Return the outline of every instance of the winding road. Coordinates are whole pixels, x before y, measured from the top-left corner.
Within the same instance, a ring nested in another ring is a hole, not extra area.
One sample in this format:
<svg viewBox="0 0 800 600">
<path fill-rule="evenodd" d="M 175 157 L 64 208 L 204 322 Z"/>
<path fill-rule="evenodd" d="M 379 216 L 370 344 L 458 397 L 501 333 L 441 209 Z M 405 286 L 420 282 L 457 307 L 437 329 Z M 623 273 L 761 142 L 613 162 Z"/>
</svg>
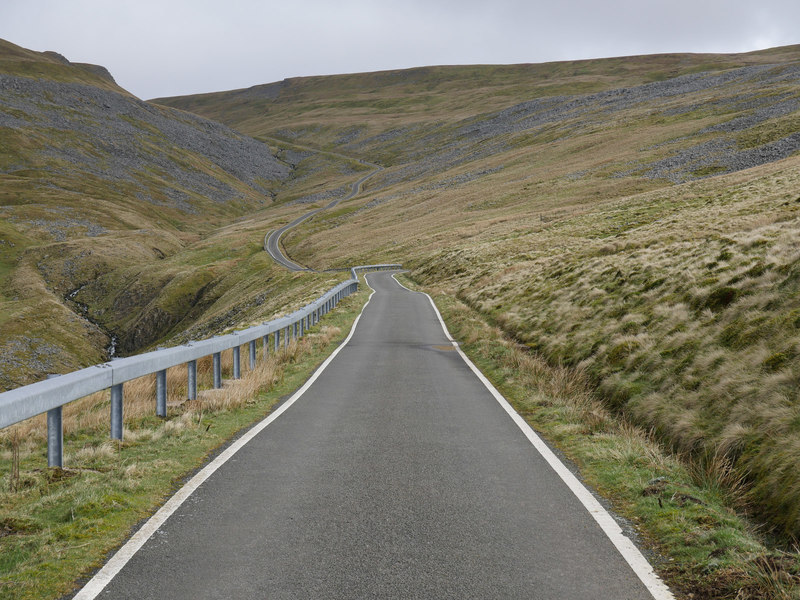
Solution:
<svg viewBox="0 0 800 600">
<path fill-rule="evenodd" d="M 347 339 L 298 391 L 197 474 L 158 511 L 77 595 L 75 600 L 185 598 L 204 600 L 237 598 L 318 599 L 377 598 L 591 600 L 675 600 L 616 521 L 562 463 L 482 375 L 451 338 L 430 297 L 403 288 L 389 272 L 369 273 L 365 280 L 375 290 Z M 358 194 L 380 167 L 355 182 L 350 194 L 265 235 L 264 248 L 277 262 L 294 271 L 310 270 L 286 257 L 279 248 L 281 235 L 314 215 Z"/>
<path fill-rule="evenodd" d="M 285 232 L 310 218 L 320 212 L 334 207 L 341 202 L 348 200 L 356 196 L 361 190 L 363 183 L 383 169 L 381 166 L 363 161 L 358 161 L 375 169 L 352 184 L 351 193 L 345 197 L 336 199 L 324 206 L 311 211 L 299 217 L 280 228 L 271 231 L 266 234 L 264 240 L 264 249 L 275 261 L 292 271 L 305 271 L 312 270 L 293 261 L 285 255 L 281 249 L 280 242 L 281 237 Z"/>
<path fill-rule="evenodd" d="M 170 501 L 75 598 L 141 599 L 279 599 L 422 598 L 426 599 L 663 600 L 673 598 L 616 524 L 585 489 L 555 467 L 550 453 L 471 365 L 447 333 L 429 297 L 401 287 L 387 272 L 366 275 L 375 292 L 348 338 L 302 389 L 187 484 L 190 492 Z"/>
</svg>

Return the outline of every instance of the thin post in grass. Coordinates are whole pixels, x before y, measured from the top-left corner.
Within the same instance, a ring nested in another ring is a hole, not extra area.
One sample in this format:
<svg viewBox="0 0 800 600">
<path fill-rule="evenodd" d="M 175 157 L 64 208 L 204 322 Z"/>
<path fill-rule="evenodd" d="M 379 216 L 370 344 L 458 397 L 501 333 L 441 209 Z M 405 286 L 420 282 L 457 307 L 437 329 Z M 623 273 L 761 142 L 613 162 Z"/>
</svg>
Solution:
<svg viewBox="0 0 800 600">
<path fill-rule="evenodd" d="M 276 330 L 273 335 L 274 341 L 274 351 L 276 354 L 279 350 L 280 340 L 280 330 Z"/>
<path fill-rule="evenodd" d="M 112 385 L 110 390 L 111 400 L 111 439 L 122 440 L 123 436 L 123 384 Z"/>
<path fill-rule="evenodd" d="M 264 337 L 263 335 L 263 358 L 264 356 L 265 360 L 269 353 L 269 335 L 265 335 Z"/>
<path fill-rule="evenodd" d="M 293 332 L 293 340 L 297 341 L 298 337 L 298 321 L 296 321 L 292 324 Z"/>
<path fill-rule="evenodd" d="M 221 361 L 221 354 L 218 352 L 213 354 L 212 360 L 213 366 L 213 385 L 214 389 L 220 389 L 222 386 Z"/>
<path fill-rule="evenodd" d="M 53 468 L 63 468 L 63 416 L 62 407 L 60 406 L 47 411 L 47 432 L 48 446 L 47 450 L 48 462 L 48 467 Z"/>
<path fill-rule="evenodd" d="M 299 336 L 301 339 L 304 335 L 304 330 L 305 318 L 301 318 L 298 323 L 299 327 Z"/>
<path fill-rule="evenodd" d="M 187 363 L 188 400 L 197 400 L 197 360 L 192 360 Z"/>
<path fill-rule="evenodd" d="M 19 465 L 20 461 L 19 442 L 19 436 L 18 432 L 15 428 L 12 433 L 11 441 L 12 455 L 12 464 L 10 484 L 10 492 L 17 492 L 20 488 L 20 482 Z"/>
<path fill-rule="evenodd" d="M 156 415 L 164 419 L 167 415 L 167 375 L 166 370 L 161 370 L 156 373 Z"/>
<path fill-rule="evenodd" d="M 256 353 L 257 351 L 256 346 L 256 342 L 257 341 L 253 340 L 249 342 L 249 367 L 251 371 L 255 369 L 256 363 Z"/>
<path fill-rule="evenodd" d="M 233 356 L 233 379 L 240 379 L 241 375 L 240 360 L 241 359 L 240 346 L 236 345 L 232 350 Z"/>
<path fill-rule="evenodd" d="M 284 331 L 284 348 L 288 348 L 289 343 L 290 331 L 291 327 L 287 326 Z"/>
<path fill-rule="evenodd" d="M 48 467 L 53 468 L 63 468 L 63 407 L 59 406 L 47 411 L 47 435 L 48 445 L 47 449 Z M 57 374 L 49 374 L 46 379 L 50 379 L 60 376 Z"/>
</svg>

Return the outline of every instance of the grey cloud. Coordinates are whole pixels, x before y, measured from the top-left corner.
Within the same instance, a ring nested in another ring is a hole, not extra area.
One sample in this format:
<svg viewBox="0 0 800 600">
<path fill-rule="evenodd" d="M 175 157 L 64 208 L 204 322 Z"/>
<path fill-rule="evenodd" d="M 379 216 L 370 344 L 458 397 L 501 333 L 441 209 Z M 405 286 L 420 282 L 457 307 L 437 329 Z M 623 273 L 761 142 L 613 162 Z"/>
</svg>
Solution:
<svg viewBox="0 0 800 600">
<path fill-rule="evenodd" d="M 302 0 L 297 2 L 242 0 L 201 0 L 114 2 L 99 0 L 4 0 L 0 5 L 0 37 L 35 50 L 55 49 L 75 61 L 100 63 L 109 68 L 120 84 L 143 98 L 244 87 L 294 76 L 389 69 L 435 64 L 514 63 L 667 52 L 735 52 L 800 42 L 796 25 L 800 20 L 800 3 L 781 0 L 755 2 L 711 0 L 606 0 L 539 1 L 501 0 L 407 0 L 400 2 L 357 0 Z"/>
</svg>

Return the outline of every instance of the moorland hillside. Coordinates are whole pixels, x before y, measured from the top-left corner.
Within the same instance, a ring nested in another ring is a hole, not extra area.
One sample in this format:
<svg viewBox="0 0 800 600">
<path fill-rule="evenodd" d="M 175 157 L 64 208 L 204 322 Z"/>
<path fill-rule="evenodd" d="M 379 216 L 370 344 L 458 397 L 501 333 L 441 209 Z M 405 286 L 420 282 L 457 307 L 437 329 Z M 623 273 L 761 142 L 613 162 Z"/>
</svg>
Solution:
<svg viewBox="0 0 800 600">
<path fill-rule="evenodd" d="M 366 193 L 314 218 L 289 234 L 284 243 L 293 259 L 324 269 L 373 259 L 405 263 L 416 282 L 459 298 L 518 341 L 551 362 L 586 372 L 610 408 L 653 433 L 676 452 L 747 479 L 746 502 L 760 518 L 789 535 L 800 536 L 800 403 L 797 392 L 800 375 L 800 248 L 800 46 L 739 55 L 670 55 L 503 67 L 439 67 L 382 73 L 294 79 L 249 89 L 156 101 L 216 119 L 262 140 L 335 152 L 380 163 L 386 169 L 368 181 Z"/>
<path fill-rule="evenodd" d="M 271 225 L 254 217 L 268 209 L 295 178 L 301 178 L 309 156 L 294 157 L 293 166 L 276 157 L 269 146 L 218 123 L 193 114 L 144 102 L 119 87 L 103 67 L 73 63 L 54 52 L 34 52 L 0 41 L 0 333 L 0 391 L 40 379 L 49 373 L 63 373 L 174 338 L 209 335 L 249 319 L 263 318 L 296 300 L 278 295 L 290 278 L 262 257 L 259 240 Z M 353 179 L 357 170 L 337 160 L 335 176 Z M 326 277 L 311 278 L 297 289 L 316 288 Z M 314 169 L 331 170 L 318 160 Z"/>
</svg>

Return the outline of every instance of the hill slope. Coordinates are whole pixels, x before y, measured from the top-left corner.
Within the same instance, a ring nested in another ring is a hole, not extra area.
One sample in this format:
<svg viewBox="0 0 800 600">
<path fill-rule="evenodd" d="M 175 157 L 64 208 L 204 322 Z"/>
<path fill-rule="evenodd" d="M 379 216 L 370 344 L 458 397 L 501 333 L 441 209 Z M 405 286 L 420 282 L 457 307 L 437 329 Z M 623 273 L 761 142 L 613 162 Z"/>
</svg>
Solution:
<svg viewBox="0 0 800 600">
<path fill-rule="evenodd" d="M 271 206 L 275 193 L 290 182 L 293 168 L 275 157 L 266 145 L 222 125 L 188 113 L 143 102 L 117 86 L 104 68 L 73 64 L 55 53 L 36 53 L 0 41 L 0 337 L 0 390 L 42 378 L 45 373 L 66 371 L 102 361 L 115 352 L 131 352 L 167 338 L 203 322 L 202 331 L 216 331 L 260 311 L 276 310 L 281 304 L 265 298 L 270 295 L 259 242 L 270 225 L 245 222 L 231 230 L 227 225 Z M 247 282 L 260 269 L 261 279 Z"/>
<path fill-rule="evenodd" d="M 658 435 L 670 447 L 709 464 L 730 465 L 749 482 L 747 498 L 760 517 L 787 534 L 800 535 L 799 415 L 800 323 L 797 318 L 800 218 L 800 46 L 741 55 L 674 55 L 512 67 L 441 67 L 388 73 L 297 79 L 244 90 L 157 101 L 211 116 L 261 138 L 314 146 L 377 162 L 388 168 L 368 183 L 368 193 L 304 224 L 285 241 L 292 258 L 322 268 L 375 259 L 406 263 L 418 281 L 454 294 L 552 363 L 568 364 L 589 374 L 610 407 Z"/>
</svg>

